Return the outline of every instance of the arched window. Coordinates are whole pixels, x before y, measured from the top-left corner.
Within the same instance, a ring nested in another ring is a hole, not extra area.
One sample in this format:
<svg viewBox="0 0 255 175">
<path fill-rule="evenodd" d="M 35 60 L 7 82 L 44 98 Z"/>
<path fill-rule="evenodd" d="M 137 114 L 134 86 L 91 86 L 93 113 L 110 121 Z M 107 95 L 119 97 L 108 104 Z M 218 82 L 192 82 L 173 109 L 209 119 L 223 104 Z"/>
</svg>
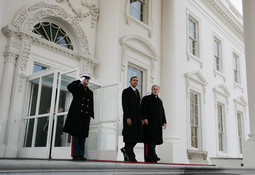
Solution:
<svg viewBox="0 0 255 175">
<path fill-rule="evenodd" d="M 41 36 L 43 38 L 47 40 L 55 43 L 69 49 L 73 50 L 73 46 L 69 37 L 64 30 L 57 25 L 50 22 L 41 22 L 37 24 L 33 27 L 33 28 L 32 32 L 37 34 Z"/>
</svg>

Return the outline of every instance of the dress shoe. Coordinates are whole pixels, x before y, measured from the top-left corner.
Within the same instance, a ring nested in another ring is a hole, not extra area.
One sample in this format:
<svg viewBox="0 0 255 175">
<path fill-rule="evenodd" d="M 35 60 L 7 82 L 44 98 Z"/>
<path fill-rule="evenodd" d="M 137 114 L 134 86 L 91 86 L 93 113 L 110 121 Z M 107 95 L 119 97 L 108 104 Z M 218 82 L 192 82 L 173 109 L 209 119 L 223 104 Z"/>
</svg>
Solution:
<svg viewBox="0 0 255 175">
<path fill-rule="evenodd" d="M 158 161 L 162 160 L 158 157 L 156 157 L 156 160 Z"/>
<path fill-rule="evenodd" d="M 88 159 L 85 157 L 79 157 L 78 160 L 85 161 Z"/>
<path fill-rule="evenodd" d="M 123 154 L 124 158 L 124 161 L 130 161 L 128 154 L 127 155 L 126 151 L 124 147 L 120 149 Z"/>
<path fill-rule="evenodd" d="M 79 157 L 78 156 L 75 156 L 71 159 L 75 161 L 79 160 Z"/>
</svg>

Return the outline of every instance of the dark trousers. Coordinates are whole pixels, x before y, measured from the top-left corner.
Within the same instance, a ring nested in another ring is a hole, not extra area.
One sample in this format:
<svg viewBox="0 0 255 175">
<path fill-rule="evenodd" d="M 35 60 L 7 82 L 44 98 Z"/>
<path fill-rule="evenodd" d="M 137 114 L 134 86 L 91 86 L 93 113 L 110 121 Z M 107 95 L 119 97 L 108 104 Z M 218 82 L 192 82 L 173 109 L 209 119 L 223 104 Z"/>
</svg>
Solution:
<svg viewBox="0 0 255 175">
<path fill-rule="evenodd" d="M 136 159 L 135 160 L 135 155 L 134 150 L 133 150 L 135 146 L 137 143 L 125 143 L 125 149 L 128 156 L 130 160 L 131 161 L 135 161 Z"/>
<path fill-rule="evenodd" d="M 71 151 L 72 157 L 83 157 L 84 155 L 85 145 L 86 137 L 80 136 L 72 136 L 72 145 L 71 149 L 72 149 Z"/>
<path fill-rule="evenodd" d="M 155 151 L 156 145 L 155 143 L 144 143 L 144 156 L 145 162 L 155 162 L 157 157 L 156 150 Z"/>
</svg>

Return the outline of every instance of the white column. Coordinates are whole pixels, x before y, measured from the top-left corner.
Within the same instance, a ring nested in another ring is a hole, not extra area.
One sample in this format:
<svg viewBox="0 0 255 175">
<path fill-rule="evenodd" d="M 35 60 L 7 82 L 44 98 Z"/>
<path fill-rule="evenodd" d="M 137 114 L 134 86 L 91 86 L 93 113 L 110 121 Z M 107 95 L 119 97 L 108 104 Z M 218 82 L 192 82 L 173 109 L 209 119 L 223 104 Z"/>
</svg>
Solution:
<svg viewBox="0 0 255 175">
<path fill-rule="evenodd" d="M 17 55 L 9 52 L 5 54 L 5 62 L 4 66 L 3 75 L 0 87 L 0 157 L 4 157 L 5 156 L 6 142 L 6 128 L 8 121 L 9 111 L 11 96 L 12 91 L 13 79 L 15 68 L 15 66 Z"/>
<path fill-rule="evenodd" d="M 184 162 L 186 152 L 181 148 L 182 146 L 180 143 L 180 135 L 178 126 L 180 126 L 182 116 L 178 110 L 178 91 L 181 91 L 179 86 L 180 76 L 178 72 L 178 66 L 180 66 L 178 59 L 183 59 L 183 55 L 185 58 L 185 41 L 186 26 L 185 11 L 185 0 L 163 0 L 163 4 L 162 37 L 162 61 L 161 65 L 162 67 L 161 92 L 161 96 L 164 103 L 165 112 L 167 117 L 167 128 L 164 132 L 164 141 L 163 145 L 158 147 L 158 152 L 160 155 L 163 162 Z M 182 79 L 184 76 L 182 73 Z"/>
<path fill-rule="evenodd" d="M 249 138 L 245 143 L 244 141 L 243 152 L 243 158 L 244 166 L 255 166 L 255 106 L 255 81 L 254 77 L 255 73 L 255 48 L 254 50 L 255 42 L 255 23 L 254 19 L 255 13 L 254 9 L 255 7 L 255 1 L 253 0 L 243 0 L 243 8 L 244 30 L 245 47 L 246 65 L 247 77 L 248 97 L 249 109 L 250 131 Z"/>
<path fill-rule="evenodd" d="M 120 79 L 120 59 L 118 55 L 119 49 L 119 18 L 120 14 L 119 12 L 120 4 L 120 0 L 99 0 L 99 7 L 100 11 L 98 25 L 97 39 L 96 48 L 96 58 L 99 62 L 95 69 L 95 77 L 103 82 L 108 83 L 106 84 L 113 83 L 119 83 Z"/>
<path fill-rule="evenodd" d="M 96 50 L 96 58 L 98 63 L 95 67 L 95 78 L 107 85 L 115 84 L 120 82 L 120 59 L 118 54 L 119 52 L 119 30 L 120 6 L 120 0 L 99 0 L 99 18 L 97 31 Z M 118 109 L 118 96 L 119 92 L 118 86 L 104 88 L 102 92 L 101 105 L 101 109 L 100 116 L 102 120 L 117 120 L 119 116 L 116 114 Z M 117 128 L 108 128 L 102 125 L 100 133 L 102 138 L 101 141 L 110 140 L 112 141 L 112 144 L 103 143 L 102 149 L 113 148 L 114 141 L 116 141 L 116 137 L 113 133 L 117 134 Z M 113 154 L 104 154 L 101 151 L 100 158 L 103 159 L 107 159 L 116 160 L 117 155 Z M 110 98 L 112 101 L 110 104 L 108 101 Z"/>
</svg>

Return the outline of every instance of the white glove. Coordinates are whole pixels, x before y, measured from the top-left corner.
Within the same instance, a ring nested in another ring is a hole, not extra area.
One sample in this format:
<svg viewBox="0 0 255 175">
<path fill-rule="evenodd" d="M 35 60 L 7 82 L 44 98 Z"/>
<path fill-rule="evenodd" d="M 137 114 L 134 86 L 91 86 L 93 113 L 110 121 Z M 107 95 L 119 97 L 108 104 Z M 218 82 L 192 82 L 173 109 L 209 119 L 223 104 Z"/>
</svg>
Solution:
<svg viewBox="0 0 255 175">
<path fill-rule="evenodd" d="M 94 120 L 91 116 L 90 118 L 90 122 L 92 122 Z"/>
<path fill-rule="evenodd" d="M 81 83 L 85 78 L 86 77 L 81 77 L 80 79 Z"/>
</svg>

